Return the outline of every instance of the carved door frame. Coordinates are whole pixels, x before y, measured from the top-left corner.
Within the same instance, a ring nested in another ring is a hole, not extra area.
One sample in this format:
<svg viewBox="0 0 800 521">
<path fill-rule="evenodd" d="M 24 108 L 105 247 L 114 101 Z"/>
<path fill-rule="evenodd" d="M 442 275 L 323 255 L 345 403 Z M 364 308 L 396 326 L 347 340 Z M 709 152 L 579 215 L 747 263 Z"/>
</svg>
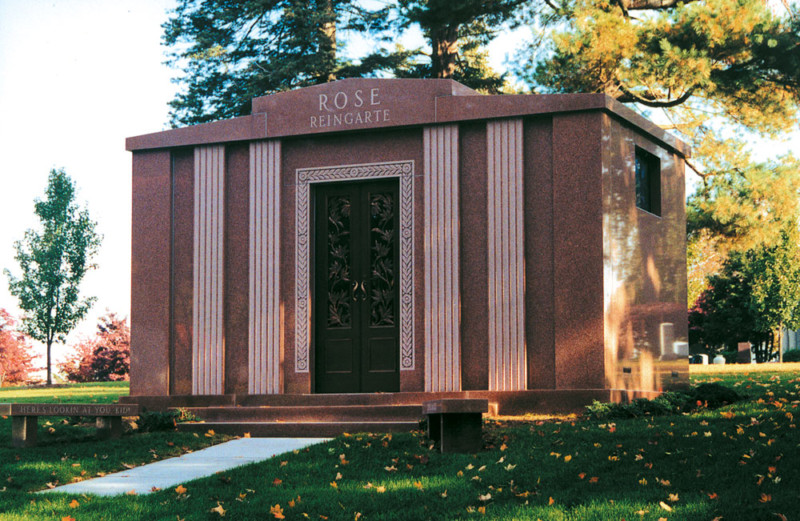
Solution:
<svg viewBox="0 0 800 521">
<path fill-rule="evenodd" d="M 400 335 L 400 371 L 415 370 L 414 345 L 414 160 L 296 169 L 296 219 L 295 308 L 295 373 L 306 373 L 310 371 L 311 317 L 312 302 L 311 287 L 311 243 L 312 239 L 311 220 L 311 200 L 310 185 L 317 183 L 351 181 L 390 178 L 399 178 L 400 263 L 399 267 Z"/>
</svg>

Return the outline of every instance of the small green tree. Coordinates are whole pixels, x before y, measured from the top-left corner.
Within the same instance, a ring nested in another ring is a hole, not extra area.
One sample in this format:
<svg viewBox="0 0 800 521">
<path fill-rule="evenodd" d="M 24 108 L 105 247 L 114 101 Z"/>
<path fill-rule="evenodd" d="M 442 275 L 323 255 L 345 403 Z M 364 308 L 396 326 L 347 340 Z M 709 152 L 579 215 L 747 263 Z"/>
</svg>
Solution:
<svg viewBox="0 0 800 521">
<path fill-rule="evenodd" d="M 93 297 L 81 298 L 78 287 L 87 271 L 95 267 L 90 261 L 99 248 L 102 237 L 95 232 L 96 223 L 90 219 L 88 211 L 79 207 L 75 202 L 75 184 L 63 169 L 50 171 L 44 200 L 35 200 L 35 213 L 40 221 L 40 230 L 28 229 L 22 240 L 15 242 L 16 260 L 20 265 L 21 277 L 16 277 L 8 269 L 4 270 L 9 280 L 9 292 L 19 299 L 19 307 L 23 310 L 22 331 L 46 345 L 47 384 L 52 385 L 51 364 L 51 347 L 57 341 L 63 343 L 66 336 L 87 313 L 94 301 Z"/>
<path fill-rule="evenodd" d="M 782 240 L 771 246 L 758 246 L 745 252 L 733 251 L 726 260 L 720 273 L 709 277 L 709 287 L 699 298 L 696 305 L 690 312 L 690 339 L 696 346 L 712 352 L 722 345 L 734 351 L 738 342 L 748 341 L 752 344 L 757 362 L 762 363 L 774 358 L 780 353 L 780 330 L 784 327 L 796 330 L 800 325 L 800 250 L 798 246 L 797 233 L 783 233 Z"/>
</svg>

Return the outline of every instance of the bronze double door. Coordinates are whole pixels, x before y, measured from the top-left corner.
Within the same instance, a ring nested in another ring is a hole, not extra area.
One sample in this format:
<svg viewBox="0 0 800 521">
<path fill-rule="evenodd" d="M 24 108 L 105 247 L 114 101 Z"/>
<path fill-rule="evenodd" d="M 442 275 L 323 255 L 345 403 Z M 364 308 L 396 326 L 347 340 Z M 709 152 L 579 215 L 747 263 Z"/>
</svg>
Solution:
<svg viewBox="0 0 800 521">
<path fill-rule="evenodd" d="M 314 186 L 314 356 L 315 392 L 320 393 L 358 393 L 399 391 L 399 248 L 398 183 L 396 179 L 362 182 L 325 183 Z"/>
</svg>

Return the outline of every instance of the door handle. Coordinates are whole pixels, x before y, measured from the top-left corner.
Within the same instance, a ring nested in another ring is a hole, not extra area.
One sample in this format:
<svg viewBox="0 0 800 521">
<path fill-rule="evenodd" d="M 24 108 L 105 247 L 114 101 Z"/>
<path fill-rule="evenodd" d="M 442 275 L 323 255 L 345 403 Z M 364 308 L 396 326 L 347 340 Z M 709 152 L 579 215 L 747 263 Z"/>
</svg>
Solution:
<svg viewBox="0 0 800 521">
<path fill-rule="evenodd" d="M 366 301 L 367 299 L 367 293 L 366 291 L 364 282 L 362 281 L 360 284 L 360 286 L 362 294 L 362 300 Z"/>
<path fill-rule="evenodd" d="M 352 298 L 354 302 L 358 300 L 357 290 L 359 285 L 358 281 L 355 281 L 351 290 L 352 296 Z"/>
</svg>

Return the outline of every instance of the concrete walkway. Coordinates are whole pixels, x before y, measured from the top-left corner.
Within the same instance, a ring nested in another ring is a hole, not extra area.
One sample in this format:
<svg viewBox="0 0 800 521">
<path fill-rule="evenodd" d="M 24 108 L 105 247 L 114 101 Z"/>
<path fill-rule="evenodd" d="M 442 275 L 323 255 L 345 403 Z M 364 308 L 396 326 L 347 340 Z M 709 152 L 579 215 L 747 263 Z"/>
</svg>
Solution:
<svg viewBox="0 0 800 521">
<path fill-rule="evenodd" d="M 129 469 L 102 477 L 65 485 L 43 491 L 43 493 L 55 492 L 107 496 L 123 494 L 134 491 L 138 494 L 146 494 L 152 492 L 153 487 L 164 489 L 236 467 L 266 460 L 274 456 L 302 448 L 314 444 L 328 441 L 328 438 L 240 438 L 180 456 Z"/>
</svg>

